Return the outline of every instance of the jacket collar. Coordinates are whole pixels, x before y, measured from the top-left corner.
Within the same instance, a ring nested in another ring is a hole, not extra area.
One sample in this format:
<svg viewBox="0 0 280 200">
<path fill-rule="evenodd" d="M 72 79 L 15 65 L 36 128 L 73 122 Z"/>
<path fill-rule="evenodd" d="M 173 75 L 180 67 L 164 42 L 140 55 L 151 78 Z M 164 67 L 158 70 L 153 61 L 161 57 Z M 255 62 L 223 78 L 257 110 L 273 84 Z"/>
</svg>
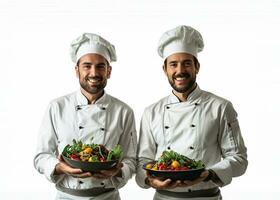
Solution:
<svg viewBox="0 0 280 200">
<path fill-rule="evenodd" d="M 188 95 L 187 100 L 186 102 L 191 103 L 198 100 L 198 99 L 201 95 L 202 91 L 198 85 L 196 85 L 196 88 Z M 177 96 L 172 92 L 172 93 L 169 97 L 169 103 L 181 103 Z"/>
<path fill-rule="evenodd" d="M 79 90 L 76 92 L 76 96 L 77 106 L 85 106 L 90 105 L 92 104 L 88 104 L 88 101 L 86 97 L 82 94 L 81 90 Z M 96 100 L 94 104 L 101 107 L 107 107 L 107 106 L 109 103 L 109 99 L 110 99 L 108 94 L 104 91 L 103 95 L 98 99 Z"/>
</svg>

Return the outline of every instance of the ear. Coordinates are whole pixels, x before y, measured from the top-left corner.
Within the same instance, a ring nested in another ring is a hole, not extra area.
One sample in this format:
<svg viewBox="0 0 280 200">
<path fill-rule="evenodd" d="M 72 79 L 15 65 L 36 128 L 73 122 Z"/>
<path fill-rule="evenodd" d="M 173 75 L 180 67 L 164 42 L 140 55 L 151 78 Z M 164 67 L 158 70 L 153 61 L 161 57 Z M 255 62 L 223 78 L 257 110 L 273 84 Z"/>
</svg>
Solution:
<svg viewBox="0 0 280 200">
<path fill-rule="evenodd" d="M 112 68 L 113 67 L 109 65 L 107 69 L 107 79 L 109 79 L 111 75 Z"/>
<path fill-rule="evenodd" d="M 77 64 L 75 67 L 76 77 L 79 78 L 79 70 Z"/>
<path fill-rule="evenodd" d="M 198 74 L 200 67 L 200 63 L 197 63 L 195 67 L 196 74 Z"/>
<path fill-rule="evenodd" d="M 166 65 L 164 63 L 162 67 L 162 68 L 165 74 L 166 76 L 167 74 Z"/>
</svg>

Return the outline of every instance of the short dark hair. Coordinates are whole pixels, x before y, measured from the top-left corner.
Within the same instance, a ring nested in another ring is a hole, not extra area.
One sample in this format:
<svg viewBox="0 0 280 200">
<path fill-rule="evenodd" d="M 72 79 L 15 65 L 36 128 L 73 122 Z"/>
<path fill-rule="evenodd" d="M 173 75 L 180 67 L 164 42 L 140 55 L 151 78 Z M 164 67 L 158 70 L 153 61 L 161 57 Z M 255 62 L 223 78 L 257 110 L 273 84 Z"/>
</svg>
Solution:
<svg viewBox="0 0 280 200">
<path fill-rule="evenodd" d="M 195 56 L 193 56 L 193 60 L 196 67 L 197 63 L 199 65 L 200 64 L 198 60 Z M 164 61 L 164 68 L 166 68 L 167 64 L 167 57 Z"/>
</svg>

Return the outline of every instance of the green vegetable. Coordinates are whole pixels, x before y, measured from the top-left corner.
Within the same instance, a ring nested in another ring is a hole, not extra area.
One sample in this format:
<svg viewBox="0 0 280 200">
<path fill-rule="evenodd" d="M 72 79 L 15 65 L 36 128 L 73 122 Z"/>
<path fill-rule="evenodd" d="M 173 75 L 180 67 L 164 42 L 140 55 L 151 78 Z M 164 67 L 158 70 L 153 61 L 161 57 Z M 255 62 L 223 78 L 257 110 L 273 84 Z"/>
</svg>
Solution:
<svg viewBox="0 0 280 200">
<path fill-rule="evenodd" d="M 67 157 L 70 157 L 70 155 L 78 153 L 81 151 L 82 151 L 82 142 L 80 141 L 77 142 L 74 138 L 73 140 L 73 144 L 71 145 L 68 144 L 64 149 L 62 153 L 64 155 Z"/>
<path fill-rule="evenodd" d="M 75 141 L 77 140 L 73 139 L 73 144 L 71 145 L 69 144 L 64 147 L 62 154 L 65 156 L 69 158 L 73 157 L 73 155 L 78 156 L 76 157 L 82 161 L 96 162 L 98 162 L 102 161 L 102 162 L 106 161 L 117 160 L 121 158 L 122 154 L 122 149 L 120 145 L 115 146 L 111 151 L 108 151 L 108 150 L 104 145 L 91 143 L 93 144 L 84 144 L 80 141 Z M 90 148 L 92 150 L 90 151 L 85 151 Z M 89 160 L 90 157 L 90 161 Z"/>
<path fill-rule="evenodd" d="M 98 161 L 98 156 L 94 155 L 91 157 L 90 156 L 89 162 L 98 162 L 99 160 Z"/>
<path fill-rule="evenodd" d="M 98 146 L 100 156 L 103 158 L 105 157 L 103 156 L 101 146 Z"/>
<path fill-rule="evenodd" d="M 111 151 L 110 150 L 107 157 L 107 161 L 111 161 L 113 159 L 117 160 L 121 158 L 122 154 L 122 149 L 120 145 L 115 146 Z"/>
</svg>

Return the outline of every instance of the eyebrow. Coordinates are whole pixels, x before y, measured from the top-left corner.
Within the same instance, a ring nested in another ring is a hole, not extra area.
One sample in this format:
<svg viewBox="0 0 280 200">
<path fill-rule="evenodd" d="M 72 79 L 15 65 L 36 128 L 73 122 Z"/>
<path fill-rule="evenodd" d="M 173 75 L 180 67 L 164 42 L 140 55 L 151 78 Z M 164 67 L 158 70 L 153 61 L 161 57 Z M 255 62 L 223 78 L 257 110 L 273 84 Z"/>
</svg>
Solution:
<svg viewBox="0 0 280 200">
<path fill-rule="evenodd" d="M 102 65 L 106 65 L 106 63 L 103 62 L 95 64 L 98 66 Z"/>
<path fill-rule="evenodd" d="M 81 63 L 81 65 L 93 65 L 93 63 L 89 62 L 85 62 Z M 95 64 L 98 65 L 100 66 L 101 65 L 106 65 L 106 63 L 102 62 Z"/>
<path fill-rule="evenodd" d="M 81 63 L 81 65 L 92 65 L 92 63 L 90 62 L 85 62 Z"/>
<path fill-rule="evenodd" d="M 183 63 L 186 62 L 192 62 L 192 59 L 186 59 L 182 61 Z M 178 63 L 178 61 L 170 61 L 168 64 Z"/>
</svg>

